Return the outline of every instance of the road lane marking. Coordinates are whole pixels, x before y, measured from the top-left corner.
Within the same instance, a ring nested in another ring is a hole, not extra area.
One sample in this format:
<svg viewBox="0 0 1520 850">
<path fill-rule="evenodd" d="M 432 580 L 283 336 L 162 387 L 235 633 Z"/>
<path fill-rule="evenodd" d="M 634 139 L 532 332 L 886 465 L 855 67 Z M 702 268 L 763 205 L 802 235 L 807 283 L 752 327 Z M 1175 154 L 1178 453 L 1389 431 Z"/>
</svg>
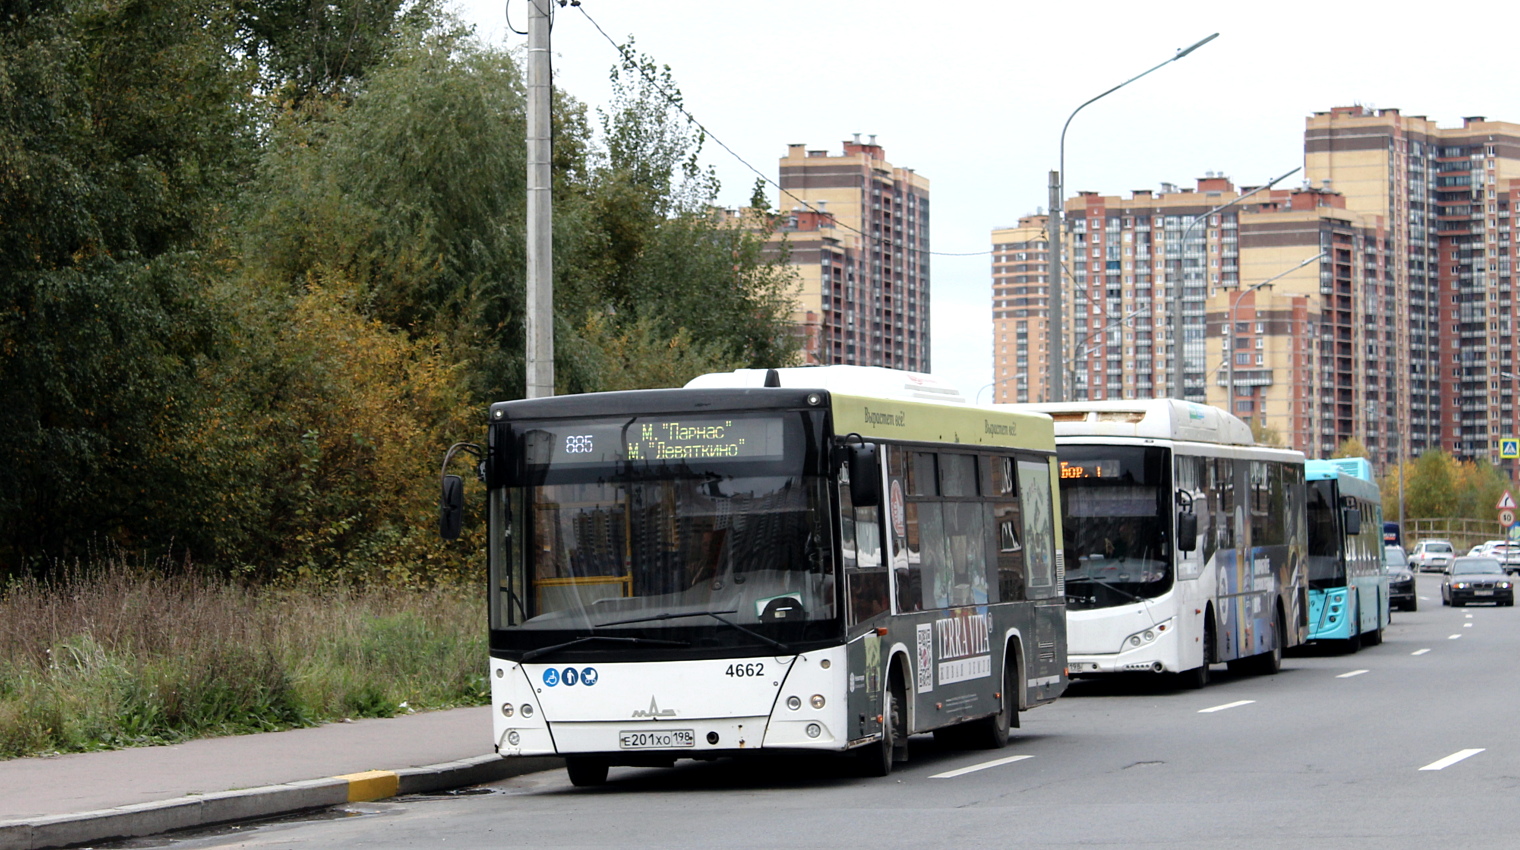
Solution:
<svg viewBox="0 0 1520 850">
<path fill-rule="evenodd" d="M 1459 639 L 1463 636 L 1459 633 L 1457 634 L 1453 634 L 1449 636 L 1448 640 L 1454 640 Z"/>
<path fill-rule="evenodd" d="M 1342 679 L 1354 677 L 1369 672 L 1369 669 L 1359 669 L 1338 675 L 1337 678 L 1342 678 Z"/>
<path fill-rule="evenodd" d="M 1429 648 L 1422 648 L 1411 653 L 1412 656 L 1419 656 L 1427 653 L 1431 651 Z"/>
<path fill-rule="evenodd" d="M 1254 700 L 1242 700 L 1200 710 L 1197 713 L 1211 713 L 1251 704 L 1255 702 Z"/>
<path fill-rule="evenodd" d="M 1463 626 L 1465 628 L 1471 628 L 1473 624 L 1469 623 L 1464 623 Z"/>
<path fill-rule="evenodd" d="M 1422 767 L 1418 770 L 1425 771 L 1437 771 L 1475 755 L 1484 751 L 1484 748 L 1476 748 L 1474 749 L 1465 749 Z"/>
<path fill-rule="evenodd" d="M 952 778 L 982 770 L 1032 758 L 1032 755 L 1017 755 L 993 760 L 929 776 L 930 779 Z"/>
</svg>

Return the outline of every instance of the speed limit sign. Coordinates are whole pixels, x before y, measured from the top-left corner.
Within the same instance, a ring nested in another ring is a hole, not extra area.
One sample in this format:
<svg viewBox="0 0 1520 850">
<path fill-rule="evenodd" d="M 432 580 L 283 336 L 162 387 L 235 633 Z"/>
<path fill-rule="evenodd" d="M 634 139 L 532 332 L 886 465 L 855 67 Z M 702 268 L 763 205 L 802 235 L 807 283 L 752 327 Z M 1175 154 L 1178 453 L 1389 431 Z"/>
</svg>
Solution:
<svg viewBox="0 0 1520 850">
<path fill-rule="evenodd" d="M 1503 527 L 1508 528 L 1515 524 L 1515 512 L 1511 509 L 1505 509 L 1498 512 L 1498 520 Z"/>
</svg>

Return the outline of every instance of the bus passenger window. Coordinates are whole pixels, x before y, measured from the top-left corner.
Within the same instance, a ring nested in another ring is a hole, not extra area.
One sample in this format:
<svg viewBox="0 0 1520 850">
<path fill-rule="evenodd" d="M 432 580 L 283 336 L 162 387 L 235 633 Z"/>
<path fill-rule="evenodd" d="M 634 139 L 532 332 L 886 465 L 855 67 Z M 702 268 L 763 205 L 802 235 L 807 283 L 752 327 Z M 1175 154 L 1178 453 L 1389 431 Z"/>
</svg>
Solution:
<svg viewBox="0 0 1520 850">
<path fill-rule="evenodd" d="M 919 514 L 920 503 L 910 502 L 905 507 L 906 536 L 902 542 L 900 554 L 903 565 L 897 572 L 897 599 L 900 612 L 923 610 L 923 568 Z"/>
<path fill-rule="evenodd" d="M 993 522 L 998 531 L 997 571 L 998 575 L 998 600 L 1004 602 L 1025 600 L 1026 592 L 1021 538 L 1022 532 L 1019 504 L 1016 500 L 998 501 L 993 506 Z"/>
<path fill-rule="evenodd" d="M 1024 536 L 1024 555 L 1029 596 L 1043 598 L 1055 595 L 1055 573 L 1054 542 L 1050 531 L 1053 526 L 1049 464 L 1044 461 L 1019 461 L 1018 466 L 1018 480 L 1020 491 Z"/>
<path fill-rule="evenodd" d="M 937 501 L 929 502 L 915 502 L 919 533 L 918 537 L 922 571 L 922 606 L 926 609 L 949 607 L 949 582 L 938 577 L 952 570 L 944 518 L 945 504 Z"/>
<path fill-rule="evenodd" d="M 945 545 L 941 553 L 945 557 L 930 572 L 936 608 L 987 603 L 987 584 L 985 535 L 981 505 L 975 502 L 948 502 L 941 505 L 945 524 Z"/>
<path fill-rule="evenodd" d="M 892 570 L 896 586 L 895 596 L 898 613 L 917 611 L 922 609 L 922 565 L 919 553 L 917 503 L 905 503 L 904 494 L 906 488 L 904 483 L 912 466 L 907 462 L 908 452 L 893 447 L 888 453 L 888 463 L 890 483 L 889 514 L 892 532 Z"/>
<path fill-rule="evenodd" d="M 969 455 L 949 454 L 942 453 L 939 457 L 940 471 L 940 494 L 945 497 L 954 498 L 976 497 L 977 493 L 977 486 L 975 470 L 975 458 Z"/>
</svg>

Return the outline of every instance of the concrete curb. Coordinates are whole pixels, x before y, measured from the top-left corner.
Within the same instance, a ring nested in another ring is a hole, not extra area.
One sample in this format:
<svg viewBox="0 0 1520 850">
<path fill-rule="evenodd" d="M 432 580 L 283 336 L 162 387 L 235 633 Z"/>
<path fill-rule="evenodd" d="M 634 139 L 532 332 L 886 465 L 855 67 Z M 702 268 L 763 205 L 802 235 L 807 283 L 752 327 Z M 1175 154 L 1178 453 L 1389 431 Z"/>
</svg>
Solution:
<svg viewBox="0 0 1520 850">
<path fill-rule="evenodd" d="M 145 836 L 186 829 L 289 814 L 344 804 L 476 785 L 563 766 L 562 759 L 550 757 L 504 759 L 494 754 L 464 760 L 393 771 L 376 771 L 232 791 L 228 791 L 82 813 L 0 822 L 0 850 L 44 850 L 94 842 Z"/>
</svg>

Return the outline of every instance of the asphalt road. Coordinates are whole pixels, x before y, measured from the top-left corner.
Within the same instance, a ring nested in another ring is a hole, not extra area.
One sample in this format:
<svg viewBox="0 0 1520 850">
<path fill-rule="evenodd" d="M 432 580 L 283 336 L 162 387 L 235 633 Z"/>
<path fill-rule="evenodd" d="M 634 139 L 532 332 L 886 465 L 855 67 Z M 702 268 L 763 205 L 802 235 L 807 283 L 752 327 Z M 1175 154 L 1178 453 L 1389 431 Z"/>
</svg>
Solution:
<svg viewBox="0 0 1520 850">
<path fill-rule="evenodd" d="M 1513 730 L 1520 707 L 1520 608 L 1441 607 L 1437 576 L 1420 576 L 1421 609 L 1397 613 L 1382 645 L 1353 654 L 1325 648 L 1290 657 L 1276 677 L 1234 677 L 1218 667 L 1214 684 L 1200 691 L 1183 690 L 1157 678 L 1078 683 L 1056 704 L 1027 712 L 1011 746 L 1001 751 L 943 751 L 928 737 L 912 739 L 912 761 L 884 779 L 857 778 L 842 765 L 812 761 L 681 763 L 674 769 L 614 768 L 607 787 L 572 789 L 562 771 L 524 776 L 459 794 L 354 804 L 316 816 L 117 846 L 194 848 L 235 847 L 696 848 L 895 847 L 1349 848 L 1520 847 L 1520 752 Z"/>
</svg>

